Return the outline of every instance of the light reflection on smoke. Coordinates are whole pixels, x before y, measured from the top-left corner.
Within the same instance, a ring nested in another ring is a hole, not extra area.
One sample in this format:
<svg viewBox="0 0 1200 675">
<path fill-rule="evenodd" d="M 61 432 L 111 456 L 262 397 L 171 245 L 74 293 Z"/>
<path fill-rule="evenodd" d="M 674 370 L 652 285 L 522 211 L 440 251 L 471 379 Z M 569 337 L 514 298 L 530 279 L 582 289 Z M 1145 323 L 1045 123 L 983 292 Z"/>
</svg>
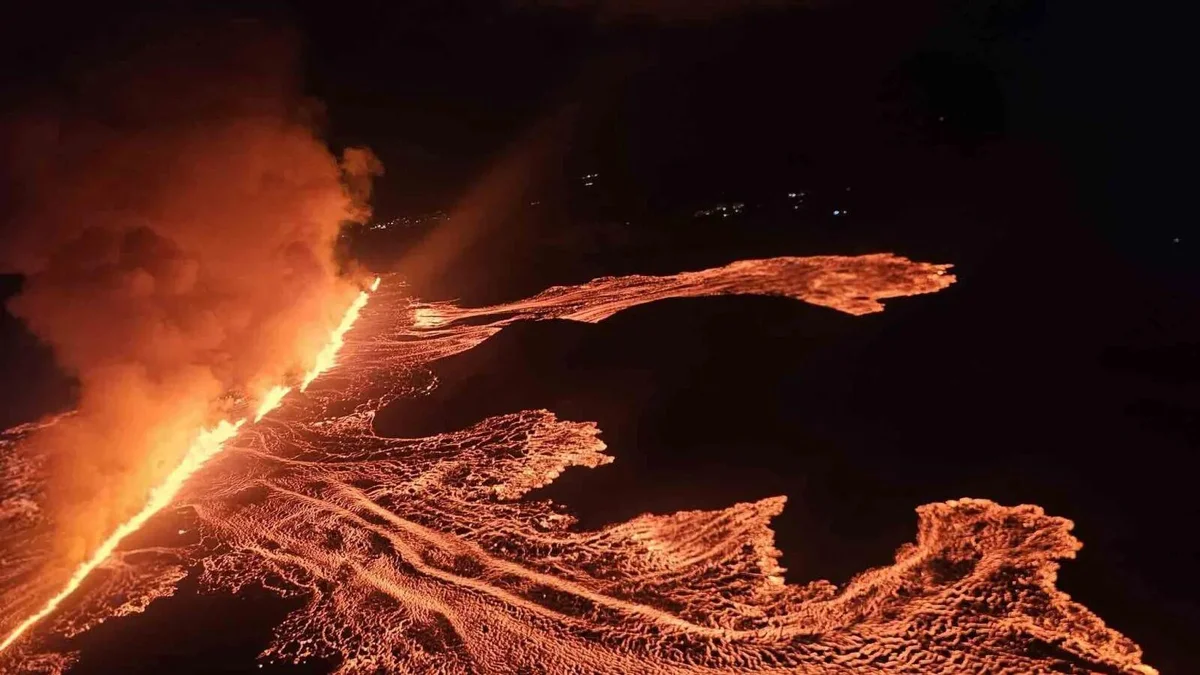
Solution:
<svg viewBox="0 0 1200 675">
<path fill-rule="evenodd" d="M 339 356 L 340 365 L 245 434 L 192 484 L 180 503 L 197 514 L 205 538 L 188 547 L 124 551 L 108 563 L 108 575 L 74 608 L 65 610 L 39 630 L 71 634 L 170 594 L 190 563 L 199 563 L 202 582 L 211 589 L 234 591 L 257 583 L 307 601 L 281 624 L 264 657 L 286 661 L 325 657 L 340 663 L 340 672 L 534 673 L 807 672 L 816 673 L 1087 672 L 1150 673 L 1136 646 L 1053 588 L 1058 559 L 1072 557 L 1080 544 L 1069 534 L 1071 523 L 1032 506 L 1004 507 L 983 500 L 961 500 L 919 507 L 917 541 L 900 549 L 892 566 L 866 571 L 841 588 L 822 582 L 785 585 L 768 521 L 784 508 L 783 496 L 715 510 L 644 516 L 596 531 L 581 531 L 553 504 L 519 500 L 570 466 L 594 467 L 612 461 L 593 423 L 561 421 L 545 409 L 492 417 L 460 431 L 412 440 L 380 437 L 372 430 L 373 413 L 397 398 L 421 396 L 434 386 L 424 365 L 476 346 L 515 320 L 563 319 L 596 322 L 629 307 L 664 298 L 730 294 L 782 295 L 859 315 L 881 309 L 878 299 L 938 291 L 954 281 L 944 267 L 880 255 L 858 257 L 778 258 L 665 277 L 625 276 L 559 288 L 507 305 L 473 309 L 411 301 L 392 279 L 366 308 Z M 5 501 L 5 545 L 29 518 Z M 6 574 L 0 624 L 20 593 Z M 42 654 L 39 668 L 53 671 L 67 663 Z"/>
</svg>

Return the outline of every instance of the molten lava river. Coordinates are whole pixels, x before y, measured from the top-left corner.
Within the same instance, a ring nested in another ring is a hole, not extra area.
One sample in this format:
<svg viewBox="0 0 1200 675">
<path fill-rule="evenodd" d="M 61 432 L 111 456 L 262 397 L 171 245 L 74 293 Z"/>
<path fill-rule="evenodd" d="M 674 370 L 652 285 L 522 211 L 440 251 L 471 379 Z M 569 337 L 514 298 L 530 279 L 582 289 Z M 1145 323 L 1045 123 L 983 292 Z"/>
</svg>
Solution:
<svg viewBox="0 0 1200 675">
<path fill-rule="evenodd" d="M 612 461 L 595 423 L 561 421 L 549 410 L 527 410 L 484 420 L 469 428 L 426 438 L 384 438 L 372 429 L 375 412 L 398 399 L 421 397 L 436 387 L 427 364 L 474 347 L 513 322 L 552 319 L 598 322 L 624 309 L 666 298 L 734 294 L 779 295 L 857 315 L 881 311 L 880 299 L 940 291 L 954 281 L 946 267 L 882 254 L 853 257 L 775 258 L 674 275 L 601 278 L 578 286 L 556 287 L 512 304 L 475 308 L 414 300 L 398 277 L 385 277 L 340 345 L 338 363 L 303 392 L 279 393 L 279 407 L 259 420 L 249 419 L 144 528 L 149 532 L 187 516 L 199 531 L 179 546 L 149 545 L 132 535 L 108 554 L 79 588 L 0 654 L 2 672 L 63 672 L 77 659 L 52 645 L 104 622 L 141 611 L 191 574 L 210 592 L 237 592 L 253 585 L 293 598 L 298 607 L 279 625 L 261 658 L 271 663 L 329 659 L 339 673 L 1153 673 L 1137 646 L 1055 588 L 1057 564 L 1080 548 L 1068 520 L 1046 515 L 1041 508 L 967 499 L 919 506 L 915 541 L 898 549 L 892 565 L 864 571 L 840 588 L 825 581 L 785 584 L 769 522 L 784 509 L 785 496 L 708 511 L 650 514 L 595 531 L 583 531 L 555 504 L 522 498 L 572 466 L 596 467 Z M 1 439 L 0 479 L 6 489 L 0 516 L 0 627 L 7 636 L 56 592 L 36 582 L 40 551 L 47 550 L 41 513 L 44 459 L 30 455 L 21 439 L 53 419 L 8 430 Z"/>
</svg>

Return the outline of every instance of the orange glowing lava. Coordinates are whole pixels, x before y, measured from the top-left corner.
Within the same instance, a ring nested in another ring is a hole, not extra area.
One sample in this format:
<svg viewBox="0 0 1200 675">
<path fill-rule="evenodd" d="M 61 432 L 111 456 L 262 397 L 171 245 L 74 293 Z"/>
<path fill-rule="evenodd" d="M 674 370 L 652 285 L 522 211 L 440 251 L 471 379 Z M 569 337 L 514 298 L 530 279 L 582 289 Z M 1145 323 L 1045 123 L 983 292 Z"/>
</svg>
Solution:
<svg viewBox="0 0 1200 675">
<path fill-rule="evenodd" d="M 423 438 L 384 438 L 372 426 L 376 412 L 399 399 L 421 397 L 437 385 L 426 364 L 473 348 L 516 321 L 565 320 L 595 323 L 629 308 L 667 298 L 741 294 L 782 296 L 856 315 L 882 311 L 881 299 L 937 292 L 955 282 L 947 267 L 883 254 L 754 260 L 678 275 L 609 277 L 574 286 L 554 287 L 522 301 L 478 308 L 415 301 L 391 283 L 368 306 L 358 297 L 312 371 L 323 373 L 340 353 L 338 387 L 319 387 L 289 403 L 286 417 L 238 435 L 194 480 L 161 496 L 160 508 L 172 499 L 203 534 L 202 543 L 177 546 L 177 562 L 146 563 L 147 554 L 162 554 L 169 545 L 125 552 L 119 588 L 80 590 L 76 621 L 46 625 L 44 631 L 71 636 L 105 619 L 142 611 L 149 602 L 169 596 L 188 569 L 201 568 L 200 587 L 236 593 L 254 584 L 303 601 L 280 625 L 260 658 L 288 664 L 327 658 L 339 674 L 378 673 L 754 673 L 822 675 L 1086 672 L 1152 675 L 1139 647 L 1055 587 L 1057 568 L 1080 548 L 1069 521 L 1032 506 L 963 499 L 918 506 L 916 539 L 897 550 L 894 563 L 865 571 L 845 583 L 787 584 L 769 523 L 786 505 L 783 495 L 709 511 L 647 514 L 597 530 L 582 530 L 559 507 L 527 496 L 572 466 L 597 467 L 613 461 L 594 422 L 561 420 L 549 410 L 524 410 L 488 418 L 456 431 Z M 29 652 L 21 665 L 50 657 Z M 51 659 L 53 673 L 69 667 Z M 20 629 L 52 612 L 52 605 Z"/>
<path fill-rule="evenodd" d="M 345 314 L 341 322 L 334 331 L 329 342 L 316 357 L 314 366 L 305 376 L 300 387 L 300 391 L 306 391 L 309 385 L 321 374 L 336 365 L 336 357 L 344 342 L 344 336 L 357 319 L 360 312 L 367 302 L 369 297 L 369 293 L 375 291 L 379 286 L 381 280 L 378 276 L 373 282 L 369 291 L 361 291 L 355 299 Z"/>
<path fill-rule="evenodd" d="M 55 611 L 62 601 L 74 593 L 88 576 L 113 553 L 124 539 L 141 528 L 152 517 L 173 501 L 187 480 L 223 449 L 227 441 L 235 437 L 247 420 L 241 419 L 235 422 L 222 420 L 212 428 L 201 431 L 186 453 L 178 466 L 158 485 L 152 488 L 142 509 L 122 524 L 76 569 L 62 589 L 45 603 L 42 608 L 19 623 L 0 644 L 0 653 L 7 649 L 34 625 Z M 334 365 L 337 351 L 343 343 L 345 334 L 353 325 L 359 313 L 368 300 L 368 294 L 365 290 L 358 295 L 335 330 L 328 344 L 317 357 L 315 367 L 306 375 L 304 386 Z M 292 388 L 280 385 L 273 388 L 265 395 L 255 415 L 255 422 L 277 407 Z M 371 287 L 372 291 L 378 288 L 381 279 L 376 278 Z"/>
<path fill-rule="evenodd" d="M 255 414 L 254 422 L 258 422 L 267 414 L 278 407 L 283 399 L 293 388 L 282 385 L 277 385 L 270 390 L 264 395 L 261 403 Z"/>
<path fill-rule="evenodd" d="M 145 505 L 139 512 L 118 527 L 85 562 L 78 567 L 63 589 L 46 603 L 42 609 L 19 624 L 0 644 L 0 651 L 6 649 L 33 625 L 54 611 L 63 600 L 74 592 L 88 575 L 110 555 L 125 537 L 141 528 L 153 515 L 170 503 L 188 478 L 221 450 L 226 441 L 234 436 L 245 420 L 234 423 L 222 420 L 214 428 L 202 431 L 190 447 L 182 461 L 161 484 L 153 488 Z"/>
</svg>

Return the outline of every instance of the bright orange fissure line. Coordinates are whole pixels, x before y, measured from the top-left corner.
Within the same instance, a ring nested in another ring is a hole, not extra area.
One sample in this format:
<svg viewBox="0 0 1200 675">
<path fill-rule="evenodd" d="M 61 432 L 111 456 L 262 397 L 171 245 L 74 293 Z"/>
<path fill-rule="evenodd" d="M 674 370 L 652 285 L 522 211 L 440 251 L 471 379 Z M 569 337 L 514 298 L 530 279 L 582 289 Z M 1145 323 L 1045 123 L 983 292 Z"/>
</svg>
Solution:
<svg viewBox="0 0 1200 675">
<path fill-rule="evenodd" d="M 0 652 L 4 651 L 34 625 L 50 614 L 81 585 L 88 575 L 113 553 L 124 538 L 140 529 L 149 519 L 172 501 L 188 478 L 222 450 L 226 442 L 235 436 L 247 420 L 243 418 L 234 423 L 224 419 L 211 429 L 202 430 L 189 448 L 180 464 L 158 485 L 151 490 L 147 502 L 139 512 L 117 527 L 92 555 L 76 569 L 64 587 L 44 604 L 40 610 L 25 619 L 0 644 Z M 311 382 L 336 364 L 336 355 L 344 343 L 344 337 L 354 323 L 369 297 L 369 291 L 362 291 L 355 299 L 332 334 L 329 342 L 316 357 L 313 368 L 305 375 L 301 389 L 305 390 Z M 255 415 L 254 422 L 258 422 L 269 412 L 278 407 L 291 388 L 281 385 L 272 389 L 266 394 Z M 370 287 L 370 293 L 379 287 L 380 279 L 376 278 Z"/>
</svg>

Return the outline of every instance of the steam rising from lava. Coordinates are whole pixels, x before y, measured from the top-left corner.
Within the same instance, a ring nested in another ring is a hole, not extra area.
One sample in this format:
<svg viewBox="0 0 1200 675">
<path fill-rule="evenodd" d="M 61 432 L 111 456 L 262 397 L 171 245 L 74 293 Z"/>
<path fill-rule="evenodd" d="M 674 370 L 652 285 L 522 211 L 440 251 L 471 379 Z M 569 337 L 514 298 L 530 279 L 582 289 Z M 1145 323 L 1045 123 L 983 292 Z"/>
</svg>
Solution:
<svg viewBox="0 0 1200 675">
<path fill-rule="evenodd" d="M 88 74 L 57 104 L 27 111 L 2 128 L 11 152 L 5 167 L 15 205 L 6 224 L 7 256 L 2 267 L 27 275 L 25 288 L 9 307 L 53 348 L 59 363 L 79 379 L 79 399 L 75 413 L 33 434 L 30 442 L 50 463 L 50 483 L 45 495 L 54 534 L 41 540 L 54 551 L 33 588 L 52 587 L 145 503 L 151 490 L 176 468 L 199 432 L 240 407 L 259 404 L 281 381 L 298 383 L 359 290 L 340 274 L 332 252 L 342 221 L 364 219 L 371 176 L 382 169 L 368 150 L 350 149 L 338 160 L 315 134 L 311 119 L 316 109 L 298 94 L 295 51 L 291 38 L 241 23 L 187 35 L 152 46 Z"/>
</svg>

